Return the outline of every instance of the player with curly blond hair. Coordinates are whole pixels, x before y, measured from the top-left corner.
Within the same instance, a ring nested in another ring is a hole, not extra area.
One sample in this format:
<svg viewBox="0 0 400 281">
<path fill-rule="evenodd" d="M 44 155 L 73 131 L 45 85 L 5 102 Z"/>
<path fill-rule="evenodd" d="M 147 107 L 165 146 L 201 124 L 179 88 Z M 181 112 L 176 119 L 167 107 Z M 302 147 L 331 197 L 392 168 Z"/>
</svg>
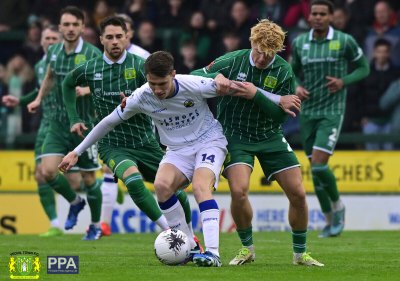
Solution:
<svg viewBox="0 0 400 281">
<path fill-rule="evenodd" d="M 229 95 L 221 97 L 217 106 L 217 118 L 223 126 L 224 133 L 228 141 L 228 153 L 224 166 L 224 175 L 228 180 L 231 193 L 231 213 L 237 227 L 237 231 L 243 246 L 235 257 L 231 260 L 230 265 L 241 265 L 255 260 L 255 249 L 253 244 L 252 225 L 253 212 L 248 196 L 250 186 L 250 178 L 254 165 L 254 158 L 257 157 L 268 180 L 276 180 L 287 196 L 290 204 L 289 209 L 289 223 L 292 229 L 293 251 L 293 263 L 297 265 L 318 266 L 324 266 L 306 253 L 306 240 L 308 220 L 308 209 L 298 160 L 283 135 L 281 126 L 287 114 L 296 115 L 292 110 L 300 110 L 300 99 L 294 95 L 295 89 L 295 79 L 290 65 L 276 53 L 284 49 L 285 33 L 280 26 L 268 20 L 262 20 L 252 28 L 250 38 L 251 48 L 228 53 L 214 61 L 202 69 L 196 70 L 193 74 L 214 78 Z"/>
</svg>

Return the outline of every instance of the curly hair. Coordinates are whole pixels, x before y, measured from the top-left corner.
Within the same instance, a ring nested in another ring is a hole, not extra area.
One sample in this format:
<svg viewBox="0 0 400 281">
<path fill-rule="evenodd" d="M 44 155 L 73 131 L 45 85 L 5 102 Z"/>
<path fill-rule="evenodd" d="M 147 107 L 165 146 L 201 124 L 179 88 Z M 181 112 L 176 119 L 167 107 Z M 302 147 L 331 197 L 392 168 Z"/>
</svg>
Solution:
<svg viewBox="0 0 400 281">
<path fill-rule="evenodd" d="M 250 42 L 254 44 L 262 51 L 271 56 L 275 55 L 276 53 L 285 50 L 284 42 L 286 34 L 280 26 L 271 21 L 267 19 L 263 19 L 256 25 L 251 28 Z"/>
</svg>

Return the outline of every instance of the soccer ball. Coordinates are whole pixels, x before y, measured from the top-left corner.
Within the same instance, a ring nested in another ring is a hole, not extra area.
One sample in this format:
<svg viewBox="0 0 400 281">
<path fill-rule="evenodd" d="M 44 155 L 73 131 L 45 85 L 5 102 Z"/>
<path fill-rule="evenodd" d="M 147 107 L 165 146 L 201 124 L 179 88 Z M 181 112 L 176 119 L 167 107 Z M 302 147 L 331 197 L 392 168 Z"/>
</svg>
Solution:
<svg viewBox="0 0 400 281">
<path fill-rule="evenodd" d="M 160 233 L 156 239 L 154 244 L 155 254 L 158 259 L 163 263 L 167 265 L 177 265 L 182 263 L 189 258 L 191 248 L 190 243 L 186 234 L 179 230 L 175 229 L 169 229 Z"/>
</svg>

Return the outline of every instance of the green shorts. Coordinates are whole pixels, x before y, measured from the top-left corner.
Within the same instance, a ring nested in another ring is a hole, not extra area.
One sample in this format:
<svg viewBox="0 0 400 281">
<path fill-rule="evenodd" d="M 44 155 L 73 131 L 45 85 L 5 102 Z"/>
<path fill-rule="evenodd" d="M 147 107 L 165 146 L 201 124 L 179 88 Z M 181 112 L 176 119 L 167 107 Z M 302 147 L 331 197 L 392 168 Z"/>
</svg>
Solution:
<svg viewBox="0 0 400 281">
<path fill-rule="evenodd" d="M 240 143 L 232 138 L 228 138 L 228 153 L 224 165 L 224 170 L 228 169 L 228 168 L 237 164 L 244 164 L 250 166 L 252 170 L 254 167 L 254 157 L 257 157 L 265 175 L 269 181 L 274 180 L 273 175 L 284 170 L 300 166 L 298 159 L 282 134 L 276 133 L 266 140 L 255 143 Z"/>
<path fill-rule="evenodd" d="M 48 131 L 44 141 L 42 152 L 42 157 L 51 156 L 53 155 L 58 156 L 64 156 L 78 146 L 83 139 L 79 136 L 70 132 L 69 126 L 61 123 L 57 121 L 51 120 L 50 122 Z M 86 150 L 79 158 L 78 162 L 72 169 L 77 169 L 83 171 L 92 171 L 99 170 L 101 167 L 98 160 L 97 143 Z"/>
<path fill-rule="evenodd" d="M 313 148 L 314 149 L 322 151 L 332 155 L 336 145 L 339 137 L 343 121 L 343 115 L 338 115 L 316 116 L 315 117 L 304 115 L 300 115 L 301 140 L 302 142 L 303 148 L 307 156 L 307 157 L 311 157 Z"/>
<path fill-rule="evenodd" d="M 34 147 L 35 161 L 37 164 L 38 162 L 39 164 L 42 153 L 42 150 L 44 142 L 49 126 L 49 120 L 46 119 L 42 119 L 38 131 L 36 138 Z"/>
<path fill-rule="evenodd" d="M 117 169 L 120 165 L 129 161 L 134 163 L 142 175 L 145 180 L 150 182 L 154 182 L 160 161 L 163 159 L 164 153 L 156 140 L 155 140 L 148 143 L 141 147 L 135 148 L 136 149 L 130 148 L 114 147 L 102 144 L 103 145 L 99 145 L 99 151 L 100 157 L 103 161 L 113 172 L 115 175 Z M 121 179 L 123 174 L 129 166 L 128 164 L 123 170 L 118 172 L 117 176 Z"/>
</svg>

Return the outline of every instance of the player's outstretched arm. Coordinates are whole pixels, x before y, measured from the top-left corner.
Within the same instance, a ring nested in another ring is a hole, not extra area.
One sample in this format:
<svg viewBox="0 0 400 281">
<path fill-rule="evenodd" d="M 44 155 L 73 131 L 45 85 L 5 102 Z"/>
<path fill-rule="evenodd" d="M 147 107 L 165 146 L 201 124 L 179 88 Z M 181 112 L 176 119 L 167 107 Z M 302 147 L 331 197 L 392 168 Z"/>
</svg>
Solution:
<svg viewBox="0 0 400 281">
<path fill-rule="evenodd" d="M 79 157 L 77 153 L 73 151 L 71 152 L 69 152 L 62 160 L 58 167 L 60 171 L 65 173 L 66 172 L 70 170 L 77 162 Z"/>
<path fill-rule="evenodd" d="M 38 109 L 40 105 L 42 100 L 50 91 L 54 84 L 54 77 L 53 72 L 51 69 L 50 65 L 48 65 L 47 71 L 38 93 L 38 94 L 34 101 L 30 102 L 27 106 L 29 112 L 31 113 L 35 113 Z"/>
<path fill-rule="evenodd" d="M 76 95 L 75 88 L 76 86 L 73 77 L 72 73 L 71 71 L 64 79 L 62 84 L 63 100 L 66 107 L 67 112 L 71 128 L 71 131 L 74 125 L 79 123 L 83 123 L 77 112 L 76 107 L 77 93 Z"/>
</svg>

